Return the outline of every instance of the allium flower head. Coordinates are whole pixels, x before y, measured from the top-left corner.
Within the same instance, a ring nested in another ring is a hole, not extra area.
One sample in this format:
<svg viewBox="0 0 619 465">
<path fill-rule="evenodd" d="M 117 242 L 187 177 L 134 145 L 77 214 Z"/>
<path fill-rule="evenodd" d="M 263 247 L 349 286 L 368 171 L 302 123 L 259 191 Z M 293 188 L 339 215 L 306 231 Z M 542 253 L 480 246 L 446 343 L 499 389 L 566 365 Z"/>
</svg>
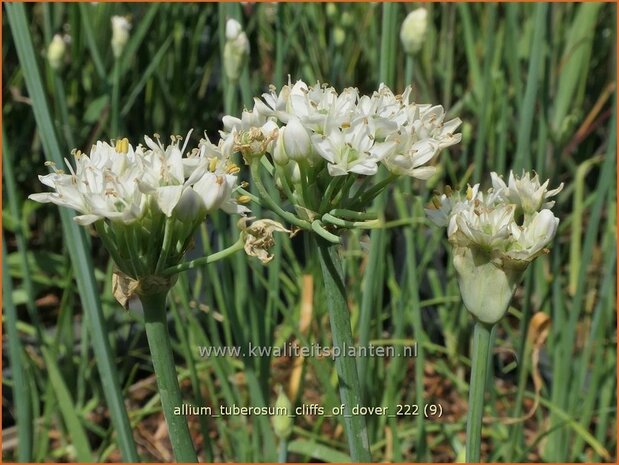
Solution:
<svg viewBox="0 0 619 465">
<path fill-rule="evenodd" d="M 434 199 L 432 204 L 426 211 L 430 219 L 439 226 L 447 226 L 448 239 L 454 249 L 453 258 L 464 302 L 468 310 L 484 323 L 495 323 L 505 312 L 518 283 L 527 265 L 537 257 L 548 252 L 547 248 L 555 236 L 559 221 L 549 209 L 555 202 L 544 202 L 549 197 L 559 192 L 563 186 L 547 192 L 548 180 L 541 186 L 536 174 L 533 178 L 527 173 L 517 180 L 510 173 L 510 185 L 505 185 L 495 172 L 491 174 L 493 187 L 486 192 L 481 192 L 478 185 L 468 189 L 465 196 L 455 193 L 445 194 Z"/>
<path fill-rule="evenodd" d="M 460 123 L 460 119 L 446 120 L 442 107 L 411 102 L 412 88 L 408 86 L 402 94 L 396 94 L 383 83 L 371 95 L 360 95 L 359 90 L 353 87 L 346 88 L 339 92 L 331 86 L 319 83 L 309 87 L 304 81 L 289 82 L 278 90 L 272 87 L 259 98 L 254 99 L 254 108 L 244 110 L 240 119 L 229 116 L 224 117 L 224 139 L 235 139 L 235 149 L 242 153 L 246 162 L 251 165 L 253 178 L 260 170 L 256 160 L 264 155 L 270 157 L 275 168 L 270 172 L 278 186 L 294 207 L 301 220 L 296 226 L 320 232 L 345 227 L 357 227 L 362 223 L 356 220 L 373 199 L 397 177 L 403 175 L 424 180 L 429 178 L 436 170 L 431 164 L 441 150 L 459 142 L 461 135 L 454 133 Z M 382 181 L 363 181 L 357 178 L 375 175 L 381 166 L 391 175 Z M 332 210 L 343 211 L 347 219 L 331 214 Z M 267 199 L 267 204 L 274 205 L 274 199 Z M 334 235 L 322 234 L 332 240 Z M 244 136 L 251 142 L 242 143 Z M 291 220 L 290 214 L 282 213 Z"/>
<path fill-rule="evenodd" d="M 297 161 L 302 157 L 298 147 L 306 148 L 307 157 L 316 152 L 330 165 L 336 164 L 339 169 L 330 168 L 331 175 L 336 176 L 348 173 L 375 174 L 377 163 L 382 161 L 389 170 L 398 175 L 407 175 L 427 180 L 429 171 L 419 169 L 428 163 L 443 149 L 459 142 L 461 136 L 454 132 L 461 122 L 458 118 L 445 122 L 444 112 L 441 106 L 421 105 L 410 102 L 411 88 L 407 88 L 403 94 L 395 95 L 384 83 L 371 95 L 360 96 L 357 88 L 346 88 L 340 94 L 332 87 L 319 83 L 310 87 L 301 80 L 294 84 L 288 83 L 278 93 L 274 87 L 260 99 L 256 99 L 253 110 L 243 112 L 243 120 L 262 126 L 265 120 L 275 122 L 280 128 L 280 135 L 288 133 L 300 134 L 300 139 L 305 140 L 301 127 L 312 137 L 313 149 L 304 142 L 293 144 L 290 140 L 285 146 L 296 145 L 291 158 Z M 359 159 L 368 160 L 367 169 L 356 169 Z M 223 122 L 227 126 L 236 119 L 226 116 Z M 343 159 L 352 156 L 355 163 L 342 163 Z M 291 123 L 295 128 L 290 131 L 284 130 Z"/>
<path fill-rule="evenodd" d="M 53 189 L 53 192 L 29 195 L 31 199 L 43 203 L 49 202 L 76 210 L 79 214 L 73 219 L 81 225 L 94 224 L 122 271 L 135 278 L 139 275 L 153 275 L 181 259 L 196 227 L 214 210 L 221 209 L 229 213 L 246 213 L 248 209 L 236 201 L 238 167 L 229 159 L 230 149 L 222 142 L 217 147 L 205 138 L 188 156 L 184 156 L 188 140 L 181 146 L 181 136 L 172 136 L 172 143 L 166 146 L 156 136 L 154 140 L 146 135 L 145 144 L 134 148 L 126 138 L 112 143 L 98 141 L 87 155 L 77 150 L 73 152 L 75 167 L 65 159 L 69 173 L 58 170 L 39 178 L 43 184 Z M 170 240 L 175 249 L 167 258 L 169 262 L 158 264 L 164 242 Z M 136 269 L 131 263 L 142 263 Z"/>
</svg>

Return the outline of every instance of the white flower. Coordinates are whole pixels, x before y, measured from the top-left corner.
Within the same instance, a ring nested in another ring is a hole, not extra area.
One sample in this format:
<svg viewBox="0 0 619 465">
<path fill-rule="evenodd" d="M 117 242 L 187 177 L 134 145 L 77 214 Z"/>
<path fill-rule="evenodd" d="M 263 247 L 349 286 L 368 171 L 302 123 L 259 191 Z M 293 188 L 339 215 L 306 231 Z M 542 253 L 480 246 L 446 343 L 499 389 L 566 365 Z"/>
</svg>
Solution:
<svg viewBox="0 0 619 465">
<path fill-rule="evenodd" d="M 291 159 L 297 161 L 308 158 L 311 154 L 312 146 L 310 135 L 298 118 L 294 117 L 289 120 L 289 121 L 285 128 L 286 130 L 282 137 L 283 147 L 287 156 Z"/>
<path fill-rule="evenodd" d="M 414 54 L 419 51 L 424 41 L 427 29 L 427 11 L 425 8 L 421 7 L 410 12 L 401 25 L 400 36 L 405 52 L 409 54 Z"/>
<path fill-rule="evenodd" d="M 327 169 L 330 175 L 335 176 L 345 175 L 350 172 L 365 175 L 372 175 L 377 172 L 377 164 L 395 148 L 395 142 L 375 142 L 372 137 L 367 123 L 360 122 L 342 130 L 334 129 L 326 135 L 313 135 L 314 146 L 319 155 L 328 161 Z"/>
<path fill-rule="evenodd" d="M 523 172 L 521 177 L 514 176 L 513 171 L 510 171 L 508 185 L 495 173 L 491 174 L 493 187 L 497 192 L 501 192 L 506 201 L 513 203 L 517 206 L 519 213 L 524 214 L 528 218 L 532 214 L 542 209 L 549 209 L 553 207 L 555 202 L 547 200 L 559 193 L 563 188 L 563 182 L 556 189 L 548 190 L 549 180 L 542 184 L 540 182 L 539 177 L 536 172 L 532 178 L 529 172 Z"/>
<path fill-rule="evenodd" d="M 457 143 L 461 141 L 461 134 L 454 134 L 454 131 L 460 126 L 461 122 L 459 117 L 444 123 L 445 113 L 442 106 L 433 106 L 425 108 L 420 106 L 418 116 L 414 115 L 413 119 L 410 123 L 414 129 L 415 136 L 418 140 L 430 138 L 437 141 L 441 150 Z"/>
<path fill-rule="evenodd" d="M 129 20 L 123 16 L 112 16 L 111 20 L 112 26 L 112 38 L 111 42 L 113 53 L 115 58 L 119 58 L 121 56 L 125 46 L 129 39 L 129 32 L 132 26 Z"/>
<path fill-rule="evenodd" d="M 383 159 L 383 163 L 390 172 L 399 175 L 405 175 L 423 180 L 427 180 L 435 173 L 436 169 L 434 166 L 424 166 L 430 161 L 439 153 L 439 146 L 437 142 L 431 139 L 424 139 L 416 142 L 409 132 L 402 134 L 396 134 L 388 138 L 388 141 L 392 141 L 397 142 L 396 148 Z"/>
</svg>

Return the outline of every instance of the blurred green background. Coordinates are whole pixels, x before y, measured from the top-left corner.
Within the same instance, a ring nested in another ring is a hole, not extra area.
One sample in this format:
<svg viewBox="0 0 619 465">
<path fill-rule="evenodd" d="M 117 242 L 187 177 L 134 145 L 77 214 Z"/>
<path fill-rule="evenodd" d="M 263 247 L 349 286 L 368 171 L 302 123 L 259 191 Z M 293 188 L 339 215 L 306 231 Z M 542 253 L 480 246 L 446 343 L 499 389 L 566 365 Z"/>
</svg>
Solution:
<svg viewBox="0 0 619 465">
<path fill-rule="evenodd" d="M 74 147 L 86 152 L 96 140 L 126 136 L 136 145 L 145 134 L 184 134 L 194 128 L 194 142 L 204 130 L 215 140 L 223 114 L 237 115 L 272 83 L 279 87 L 289 79 L 326 82 L 340 89 L 352 85 L 369 94 L 383 81 L 399 93 L 412 83 L 416 102 L 440 104 L 464 121 L 462 142 L 439 156 L 440 173 L 427 183 L 402 181 L 377 205 L 388 226 L 385 232 L 352 232 L 343 247 L 354 334 L 360 344 L 418 344 L 418 358 L 370 358 L 358 361 L 365 402 L 369 406 L 441 405 L 443 416 L 370 416 L 368 422 L 375 461 L 452 461 L 462 459 L 468 386 L 469 348 L 472 320 L 462 307 L 443 232 L 429 225 L 422 211 L 433 190 L 481 182 L 486 188 L 490 171 L 534 170 L 555 185 L 566 183 L 554 211 L 562 221 L 550 254 L 531 265 L 506 317 L 498 326 L 481 455 L 487 461 L 616 461 L 616 449 L 616 51 L 616 4 L 467 4 L 298 4 L 34 3 L 3 6 L 2 88 L 3 106 L 3 460 L 8 461 L 117 461 L 135 459 L 164 462 L 172 459 L 140 316 L 121 308 L 111 297 L 111 262 L 94 232 L 73 225 L 70 213 L 27 200 L 28 194 L 44 190 L 36 176 L 47 172 L 45 160 L 61 161 Z M 330 344 L 328 317 L 320 283 L 311 279 L 315 261 L 306 253 L 303 237 L 278 239 L 275 260 L 266 268 L 243 254 L 181 277 L 170 299 L 170 324 L 185 400 L 196 405 L 273 405 L 280 383 L 297 404 L 339 405 L 334 366 L 329 358 L 199 358 L 197 345 L 282 345 L 287 342 Z M 274 461 L 278 442 L 268 417 L 189 418 L 202 461 Z M 287 447 L 289 461 L 343 461 L 348 457 L 341 419 L 307 415 L 297 417 Z M 250 39 L 251 51 L 238 83 L 227 80 L 221 63 L 226 19 L 239 19 Z M 195 257 L 232 244 L 238 236 L 233 220 L 216 214 L 196 237 Z M 398 35 L 406 14 L 421 5 L 428 10 L 428 31 L 420 53 L 406 57 Z M 112 14 L 129 16 L 133 26 L 123 55 L 115 62 L 110 44 Z M 67 44 L 61 67 L 53 70 L 45 56 L 54 33 L 65 36 Z M 131 427 L 122 426 L 127 413 Z"/>
</svg>

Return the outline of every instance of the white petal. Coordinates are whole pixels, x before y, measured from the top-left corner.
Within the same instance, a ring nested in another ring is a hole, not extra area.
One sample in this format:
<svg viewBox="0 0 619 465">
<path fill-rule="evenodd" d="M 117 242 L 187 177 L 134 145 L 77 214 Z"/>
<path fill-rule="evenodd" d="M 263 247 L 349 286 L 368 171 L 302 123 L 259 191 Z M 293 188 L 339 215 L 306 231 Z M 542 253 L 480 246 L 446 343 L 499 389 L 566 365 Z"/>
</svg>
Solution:
<svg viewBox="0 0 619 465">
<path fill-rule="evenodd" d="M 176 206 L 182 194 L 183 190 L 183 185 L 178 185 L 176 186 L 165 186 L 157 188 L 157 203 L 162 212 L 168 217 L 171 217 L 172 211 Z"/>
<path fill-rule="evenodd" d="M 74 221 L 78 224 L 83 225 L 81 226 L 89 225 L 103 218 L 102 217 L 102 216 L 91 214 L 85 214 L 87 215 L 82 215 L 74 217 Z"/>
</svg>

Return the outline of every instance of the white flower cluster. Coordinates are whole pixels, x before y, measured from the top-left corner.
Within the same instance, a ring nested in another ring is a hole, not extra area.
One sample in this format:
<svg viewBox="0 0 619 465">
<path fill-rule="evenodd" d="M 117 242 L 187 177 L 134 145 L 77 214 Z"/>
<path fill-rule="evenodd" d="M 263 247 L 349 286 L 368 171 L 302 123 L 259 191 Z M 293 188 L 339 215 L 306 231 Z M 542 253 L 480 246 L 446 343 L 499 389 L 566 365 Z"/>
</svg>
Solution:
<svg viewBox="0 0 619 465">
<path fill-rule="evenodd" d="M 541 185 L 537 173 L 533 177 L 528 173 L 524 173 L 519 179 L 511 171 L 507 185 L 494 171 L 491 175 L 493 187 L 485 193 L 479 192 L 479 184 L 467 189 L 466 197 L 462 198 L 457 194 L 445 195 L 434 199 L 433 207 L 426 210 L 429 218 L 439 226 L 447 226 L 448 239 L 455 247 L 477 247 L 488 252 L 497 258 L 509 259 L 519 261 L 530 261 L 541 254 L 554 237 L 559 222 L 550 209 L 555 203 L 548 200 L 563 189 L 563 184 L 552 190 L 547 189 L 549 181 Z"/>
<path fill-rule="evenodd" d="M 224 117 L 225 134 L 242 141 L 250 131 L 260 129 L 250 138 L 261 150 L 244 152 L 245 157 L 270 153 L 277 164 L 287 166 L 290 172 L 294 172 L 298 163 L 306 164 L 315 169 L 325 166 L 332 177 L 350 174 L 374 175 L 380 162 L 394 175 L 406 175 L 421 179 L 428 179 L 436 169 L 428 164 L 442 149 L 458 143 L 462 137 L 454 132 L 461 122 L 458 118 L 445 122 L 445 112 L 441 106 L 424 105 L 411 102 L 411 87 L 407 88 L 403 94 L 397 96 L 384 84 L 370 96 L 360 95 L 356 88 L 346 88 L 340 94 L 332 87 L 319 84 L 308 86 L 301 80 L 293 85 L 289 83 L 278 92 L 274 89 L 255 100 L 254 109 L 244 111 L 241 118 Z"/>
<path fill-rule="evenodd" d="M 555 236 L 559 221 L 550 210 L 555 202 L 548 200 L 562 190 L 563 184 L 552 190 L 548 190 L 548 181 L 541 185 L 538 176 L 525 173 L 519 178 L 510 173 L 507 185 L 496 173 L 491 173 L 492 187 L 485 193 L 480 192 L 479 184 L 468 188 L 465 196 L 450 192 L 434 199 L 431 207 L 426 210 L 428 217 L 439 226 L 447 226 L 448 239 L 454 248 L 453 261 L 457 273 L 460 289 L 465 306 L 478 320 L 488 324 L 494 324 L 504 315 L 516 287 L 529 263 L 537 257 L 547 252 L 547 247 Z"/>
<path fill-rule="evenodd" d="M 237 187 L 237 175 L 239 168 L 230 161 L 230 148 L 221 143 L 217 147 L 204 138 L 188 157 L 183 157 L 187 142 L 180 148 L 181 137 L 173 137 L 171 145 L 166 146 L 145 136 L 146 147 L 139 145 L 134 149 L 127 139 L 118 140 L 114 145 L 99 141 L 93 146 L 89 156 L 74 150 L 75 168 L 66 160 L 70 175 L 59 170 L 39 178 L 42 183 L 52 188 L 54 192 L 29 195 L 31 199 L 40 202 L 50 202 L 77 210 L 81 214 L 75 217 L 75 221 L 84 226 L 102 219 L 129 224 L 156 210 L 168 217 L 173 216 L 183 222 L 200 223 L 208 212 L 220 208 L 229 213 L 243 213 L 249 209 L 237 203 L 234 193 Z"/>
</svg>

